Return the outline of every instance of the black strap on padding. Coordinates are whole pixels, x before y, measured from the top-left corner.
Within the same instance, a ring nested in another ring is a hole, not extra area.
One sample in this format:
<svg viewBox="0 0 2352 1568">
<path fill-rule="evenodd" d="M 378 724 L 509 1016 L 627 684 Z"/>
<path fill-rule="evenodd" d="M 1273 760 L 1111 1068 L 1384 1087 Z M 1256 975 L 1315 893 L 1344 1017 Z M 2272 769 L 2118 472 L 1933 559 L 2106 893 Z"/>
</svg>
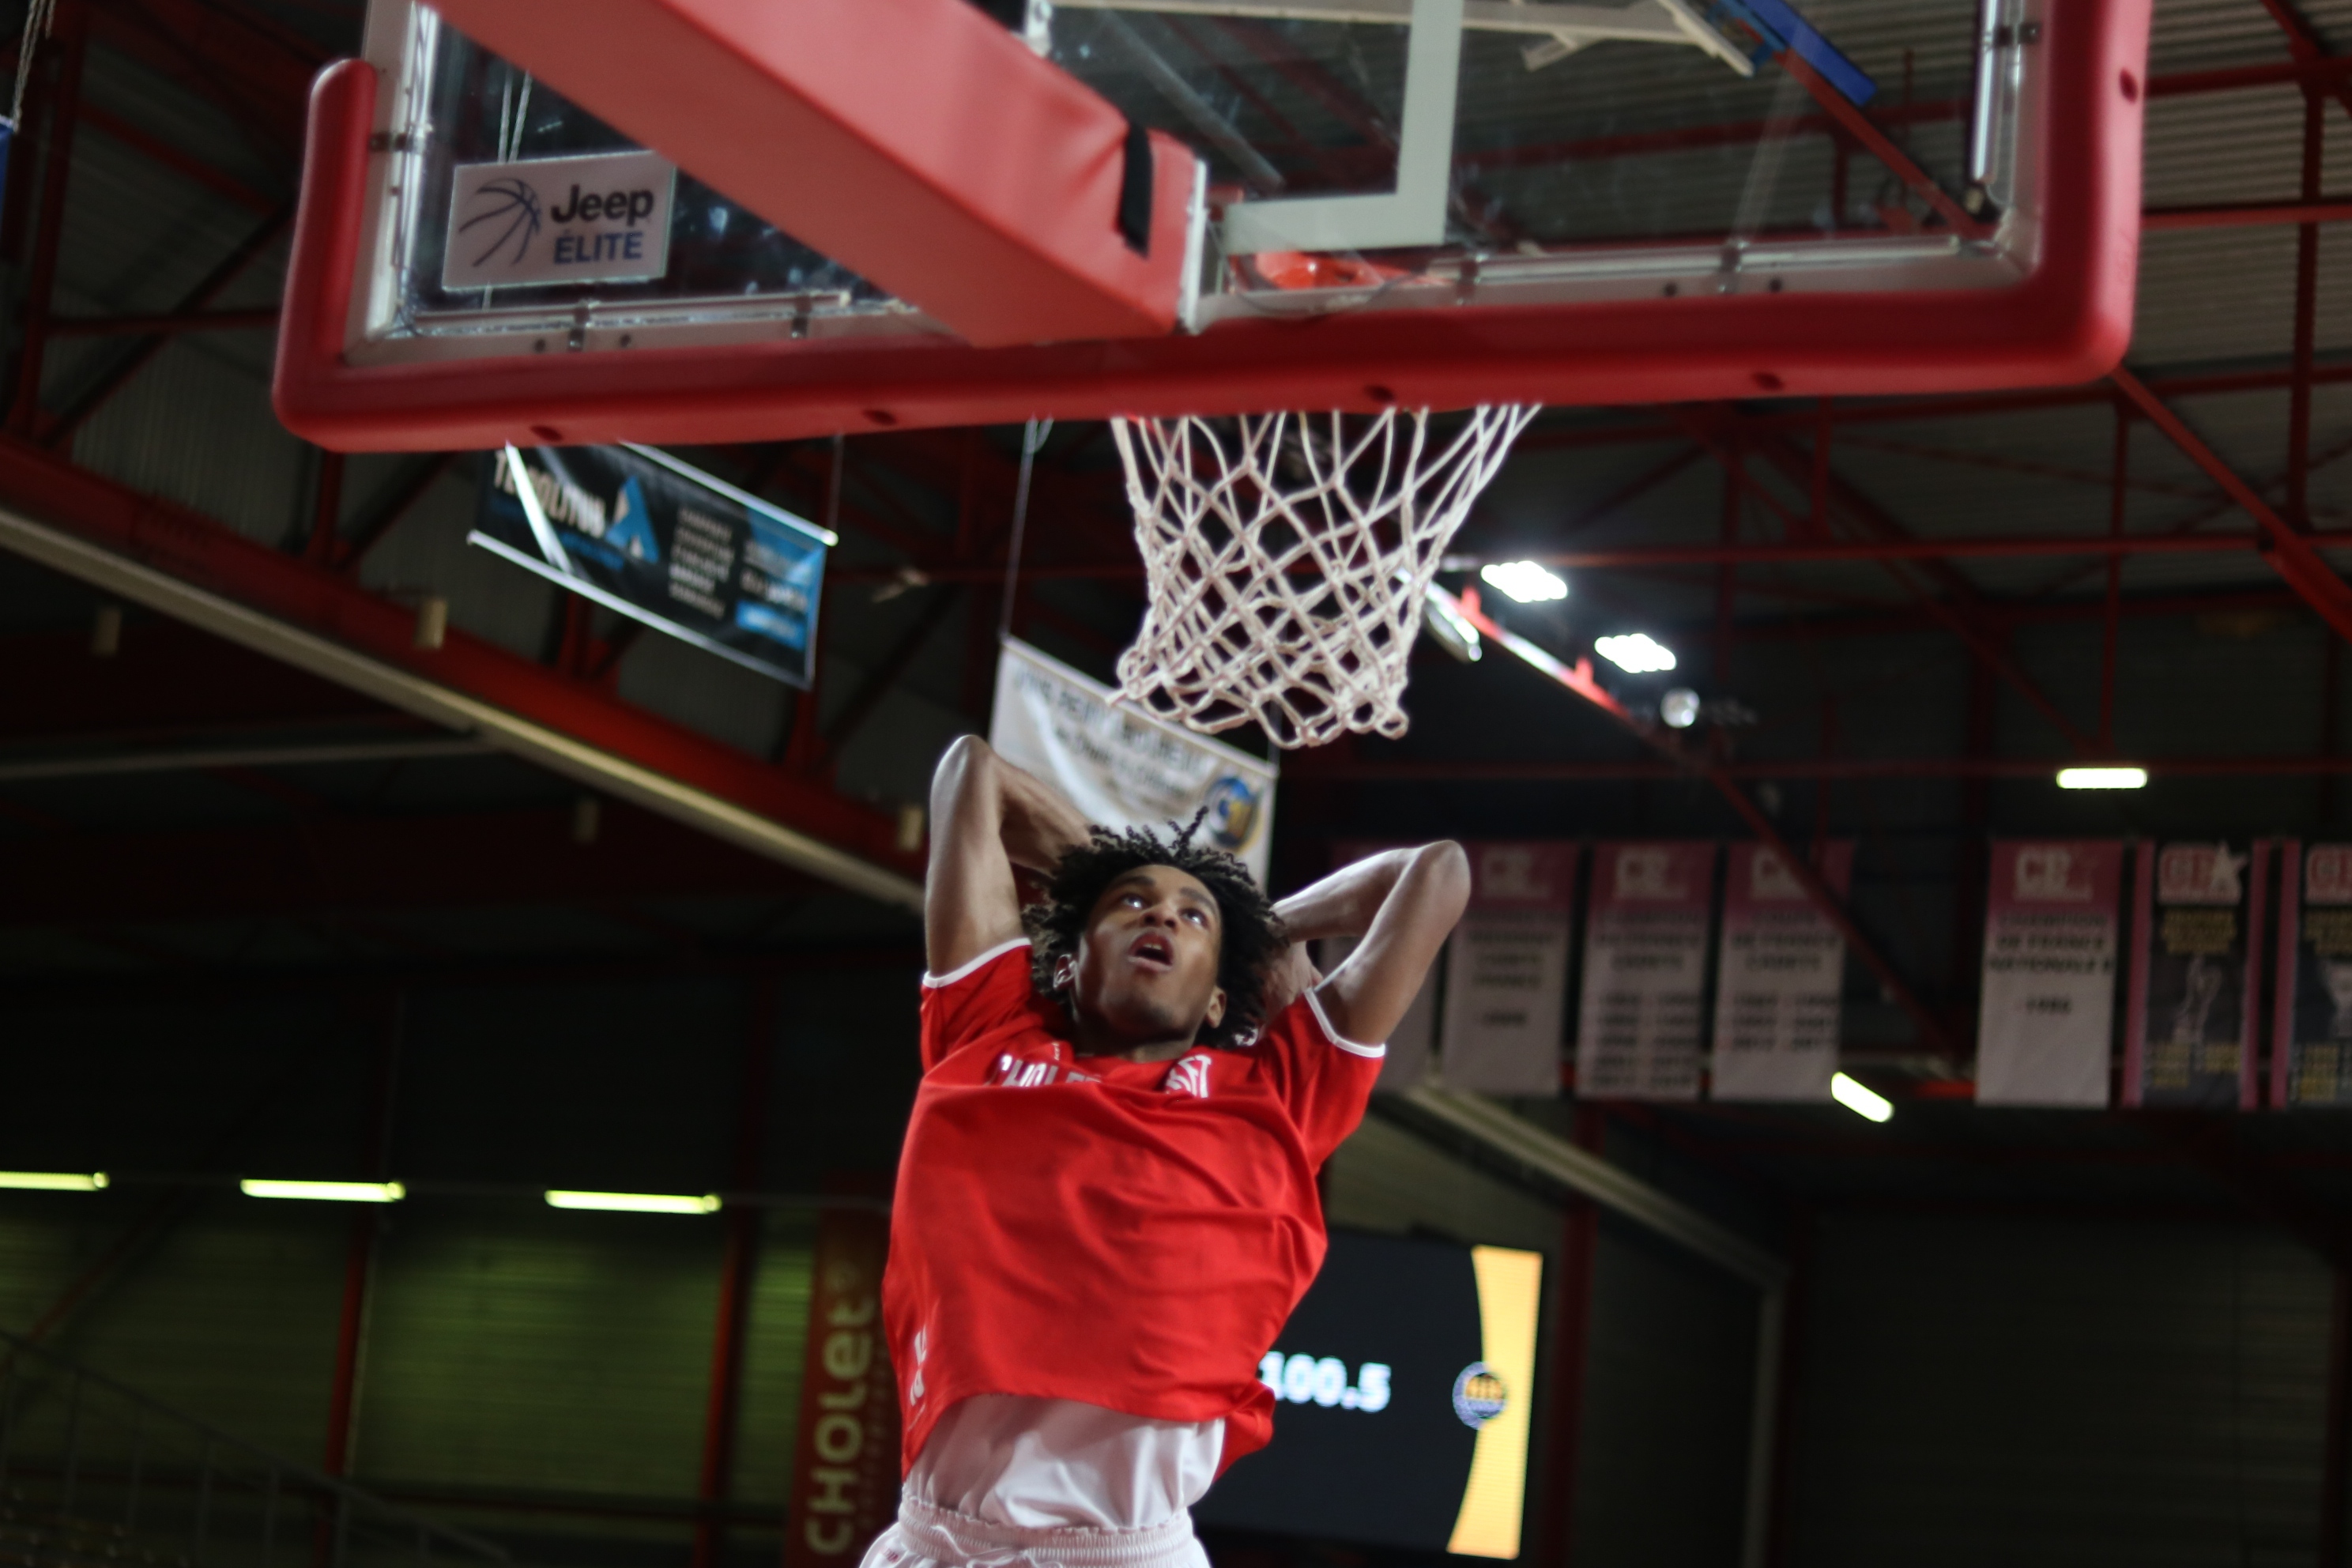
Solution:
<svg viewBox="0 0 2352 1568">
<path fill-rule="evenodd" d="M 1139 256 L 1149 256 L 1153 211 L 1154 162 L 1149 135 L 1144 128 L 1129 121 L 1125 139 L 1123 180 L 1117 213 L 1118 228 L 1129 248 Z"/>
</svg>

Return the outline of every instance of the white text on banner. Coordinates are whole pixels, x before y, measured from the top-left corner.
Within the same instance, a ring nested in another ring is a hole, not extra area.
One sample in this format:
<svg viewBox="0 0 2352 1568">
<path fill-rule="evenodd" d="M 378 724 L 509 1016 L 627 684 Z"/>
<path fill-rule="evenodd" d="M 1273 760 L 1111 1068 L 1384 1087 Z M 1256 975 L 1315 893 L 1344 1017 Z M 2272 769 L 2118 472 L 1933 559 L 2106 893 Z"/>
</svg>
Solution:
<svg viewBox="0 0 2352 1568">
<path fill-rule="evenodd" d="M 2281 857 L 2280 921 L 2273 1021 L 2271 1103 L 2273 1107 L 2352 1105 L 2352 844 L 2284 841 Z"/>
<path fill-rule="evenodd" d="M 1165 833 L 1168 822 L 1185 823 L 1205 804 L 1208 809 L 1202 830 L 1210 843 L 1240 858 L 1262 884 L 1267 877 L 1276 771 L 1274 765 L 1127 706 L 1113 706 L 1111 689 L 1023 643 L 1006 640 L 1000 657 L 990 735 L 991 746 L 1009 762 L 1043 778 L 1064 793 L 1090 822 L 1115 827 L 1145 826 Z"/>
<path fill-rule="evenodd" d="M 2255 1032 L 2269 841 L 2139 844 L 2137 862 L 2133 963 L 2127 1015 L 2122 1099 L 2126 1105 L 2252 1109 L 2256 1102 Z"/>
<path fill-rule="evenodd" d="M 1693 1100 L 1698 1094 L 1706 963 L 1716 849 L 1713 843 L 1606 843 L 1596 847 L 1590 898 L 1577 1052 L 1579 1096 Z"/>
<path fill-rule="evenodd" d="M 1474 885 L 1467 911 L 1447 946 L 1441 1055 L 1444 1079 L 1450 1087 L 1517 1096 L 1556 1096 L 1559 1094 L 1577 847 L 1570 843 L 1475 842 L 1466 845 Z"/>
<path fill-rule="evenodd" d="M 2109 1103 L 2114 992 L 2118 941 L 2117 916 L 2122 847 L 2114 841 L 1995 842 L 1991 847 L 1977 1067 L 1977 1099 L 1980 1104 L 2104 1107 Z"/>
<path fill-rule="evenodd" d="M 1836 1067 L 1845 946 L 1837 930 L 1814 904 L 1780 854 L 1759 844 L 1740 842 L 1730 847 L 1717 970 L 1711 1097 L 1719 1100 L 1828 1100 Z M 1814 868 L 1842 899 L 1850 886 L 1854 843 L 1843 839 L 1821 846 Z"/>
</svg>

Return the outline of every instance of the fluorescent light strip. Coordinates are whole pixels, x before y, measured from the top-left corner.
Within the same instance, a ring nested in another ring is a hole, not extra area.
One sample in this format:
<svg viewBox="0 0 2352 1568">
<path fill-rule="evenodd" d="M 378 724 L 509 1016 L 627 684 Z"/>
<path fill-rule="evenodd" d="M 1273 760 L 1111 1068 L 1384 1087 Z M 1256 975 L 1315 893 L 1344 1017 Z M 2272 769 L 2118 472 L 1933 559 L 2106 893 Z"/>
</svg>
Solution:
<svg viewBox="0 0 2352 1568">
<path fill-rule="evenodd" d="M 1593 649 L 1628 673 L 1642 674 L 1667 671 L 1676 668 L 1676 660 L 1672 651 L 1645 634 L 1638 632 L 1601 637 L 1594 641 Z"/>
<path fill-rule="evenodd" d="M 1840 1103 L 1871 1121 L 1885 1122 L 1893 1115 L 1893 1103 L 1842 1071 L 1833 1075 L 1831 1084 L 1832 1096 Z"/>
<path fill-rule="evenodd" d="M 2148 774 L 2144 768 L 2123 766 L 2105 767 L 2074 767 L 2059 770 L 2055 777 L 2060 788 L 2090 790 L 2109 789 L 2137 789 L 2145 787 L 2148 781 Z"/>
<path fill-rule="evenodd" d="M 398 1182 L 373 1183 L 262 1180 L 247 1179 L 240 1182 L 240 1189 L 246 1195 L 262 1198 L 367 1203 L 400 1202 L 405 1195 L 405 1188 Z"/>
<path fill-rule="evenodd" d="M 109 1186 L 109 1176 L 103 1172 L 88 1173 L 28 1172 L 0 1172 L 0 1189 L 58 1191 L 98 1191 Z"/>
<path fill-rule="evenodd" d="M 715 1194 L 693 1195 L 549 1190 L 544 1193 L 545 1203 L 556 1208 L 623 1212 L 709 1215 L 722 1207 L 720 1198 Z"/>
<path fill-rule="evenodd" d="M 1569 596 L 1569 586 L 1564 580 L 1533 560 L 1487 564 L 1480 570 L 1480 579 L 1517 602 L 1524 604 L 1562 600 Z"/>
</svg>

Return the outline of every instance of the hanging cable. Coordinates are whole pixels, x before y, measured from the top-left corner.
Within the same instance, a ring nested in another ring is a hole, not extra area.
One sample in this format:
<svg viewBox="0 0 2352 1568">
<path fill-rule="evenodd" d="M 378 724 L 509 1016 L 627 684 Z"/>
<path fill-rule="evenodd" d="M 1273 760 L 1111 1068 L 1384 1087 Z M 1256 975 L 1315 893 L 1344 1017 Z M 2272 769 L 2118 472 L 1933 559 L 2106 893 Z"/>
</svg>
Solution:
<svg viewBox="0 0 2352 1568">
<path fill-rule="evenodd" d="M 49 36 L 54 22 L 55 0 L 31 0 L 27 9 L 8 122 L 11 128 L 21 128 L 24 103 L 31 76 L 37 43 Z"/>
<path fill-rule="evenodd" d="M 1000 626 L 1000 646 L 1012 637 L 1016 589 L 1034 459 L 1051 435 L 1054 420 L 1031 418 L 1024 428 L 1011 533 L 1008 547 Z"/>
</svg>

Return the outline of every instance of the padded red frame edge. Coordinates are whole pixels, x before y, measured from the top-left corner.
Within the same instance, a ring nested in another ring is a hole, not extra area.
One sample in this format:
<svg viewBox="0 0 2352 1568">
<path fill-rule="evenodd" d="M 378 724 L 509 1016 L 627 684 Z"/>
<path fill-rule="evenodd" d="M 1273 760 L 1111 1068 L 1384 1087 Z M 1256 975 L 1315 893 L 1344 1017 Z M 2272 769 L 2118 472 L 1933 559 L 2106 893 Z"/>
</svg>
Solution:
<svg viewBox="0 0 2352 1568">
<path fill-rule="evenodd" d="M 2139 230 L 2140 141 L 2150 0 L 2071 0 L 2046 22 L 2050 144 L 2076 155 L 2052 159 L 2042 184 L 2042 258 L 2030 279 L 2010 289 L 1870 294 L 1790 293 L 1549 307 L 1344 313 L 1307 320 L 1227 321 L 1202 334 L 990 349 L 925 340 L 806 342 L 353 368 L 341 356 L 364 193 L 375 73 L 361 61 L 330 66 L 314 89 L 305 170 L 279 341 L 274 402 L 284 424 L 307 439 L 337 450 L 434 449 L 620 440 L 701 444 L 780 439 L 890 426 L 1012 423 L 1035 415 L 1077 417 L 1282 408 L 1456 407 L 1510 400 L 1585 405 L 1748 397 L 1911 394 L 2068 384 L 2097 378 L 2118 363 L 2130 337 Z"/>
<path fill-rule="evenodd" d="M 983 347 L 1165 334 L 1175 328 L 1196 162 L 1181 142 L 1163 137 L 1157 146 L 1150 245 L 1139 256 L 1118 232 L 1128 121 L 1117 109 L 964 0 L 839 0 L 812 5 L 743 4 L 741 0 L 435 0 L 446 22 L 779 227 L 945 323 L 970 342 Z"/>
</svg>

